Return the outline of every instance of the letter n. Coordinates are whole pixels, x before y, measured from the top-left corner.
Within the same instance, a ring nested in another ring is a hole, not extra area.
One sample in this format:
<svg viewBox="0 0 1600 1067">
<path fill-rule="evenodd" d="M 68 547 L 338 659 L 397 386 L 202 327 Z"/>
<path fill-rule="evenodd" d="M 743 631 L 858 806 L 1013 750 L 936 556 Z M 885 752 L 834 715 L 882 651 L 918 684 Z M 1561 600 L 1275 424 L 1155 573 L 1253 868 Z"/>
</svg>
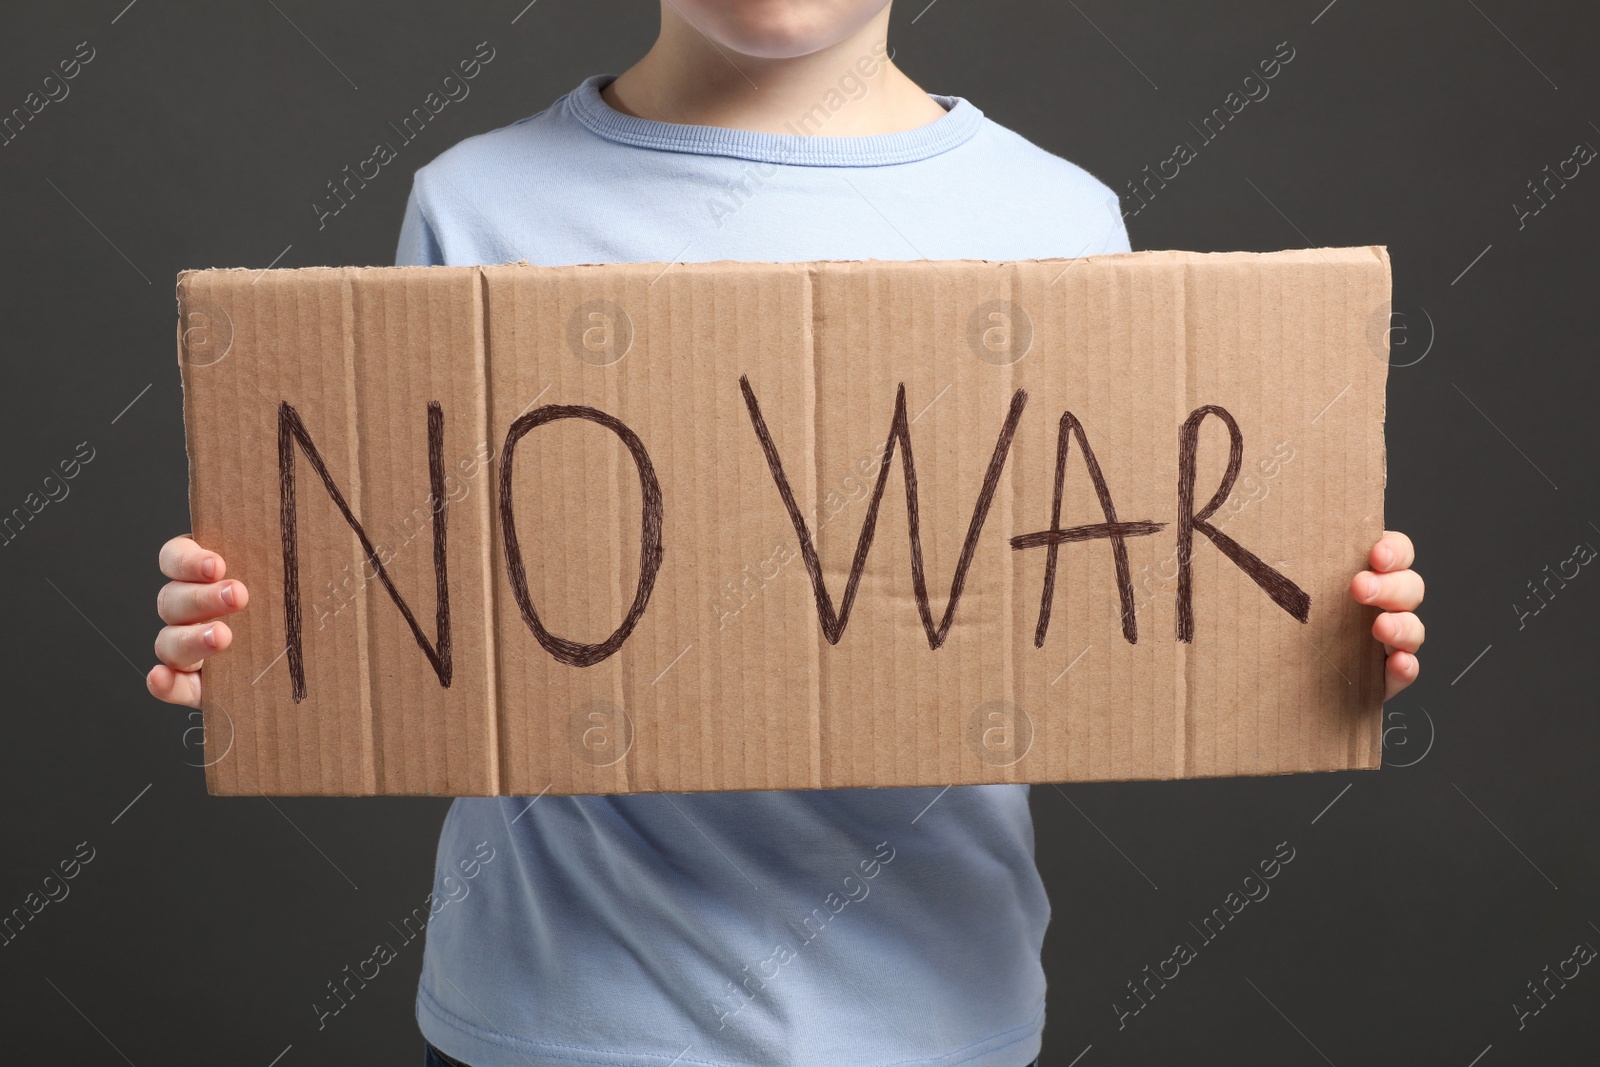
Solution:
<svg viewBox="0 0 1600 1067">
<path fill-rule="evenodd" d="M 436 618 L 437 644 L 431 644 L 420 629 L 411 610 L 394 585 L 373 544 L 335 482 L 296 409 L 285 400 L 279 408 L 278 442 L 286 639 L 293 700 L 297 703 L 307 696 L 303 654 L 297 526 L 296 469 L 294 449 L 298 445 L 346 522 L 356 535 L 379 581 L 383 584 L 445 689 L 451 685 L 452 671 L 448 581 L 446 561 L 446 521 L 448 505 L 445 489 L 443 450 L 443 414 L 439 402 L 430 402 L 427 409 L 429 481 L 433 504 L 433 557 L 436 585 Z"/>
</svg>

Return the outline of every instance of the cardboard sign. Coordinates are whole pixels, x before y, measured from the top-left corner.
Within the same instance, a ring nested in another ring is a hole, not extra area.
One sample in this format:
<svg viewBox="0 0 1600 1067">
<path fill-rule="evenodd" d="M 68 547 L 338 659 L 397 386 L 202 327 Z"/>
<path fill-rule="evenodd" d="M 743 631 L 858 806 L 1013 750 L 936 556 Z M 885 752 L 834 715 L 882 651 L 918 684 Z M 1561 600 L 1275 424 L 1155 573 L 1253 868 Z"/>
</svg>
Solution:
<svg viewBox="0 0 1600 1067">
<path fill-rule="evenodd" d="M 1382 529 L 1389 269 L 1381 247 L 1258 254 L 1149 253 L 1051 261 L 744 263 L 203 271 L 178 278 L 193 534 L 251 588 L 251 606 L 230 619 L 234 647 L 204 665 L 207 784 L 218 794 L 511 794 L 783 789 L 1171 778 L 1377 767 L 1383 654 L 1346 588 Z"/>
</svg>

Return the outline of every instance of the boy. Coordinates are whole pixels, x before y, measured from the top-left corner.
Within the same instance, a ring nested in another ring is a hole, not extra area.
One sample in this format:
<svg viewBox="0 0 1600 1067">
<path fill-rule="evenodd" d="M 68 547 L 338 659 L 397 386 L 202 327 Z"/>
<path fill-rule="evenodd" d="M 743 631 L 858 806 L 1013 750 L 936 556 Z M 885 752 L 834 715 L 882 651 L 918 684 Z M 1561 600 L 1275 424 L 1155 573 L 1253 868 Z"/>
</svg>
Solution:
<svg viewBox="0 0 1600 1067">
<path fill-rule="evenodd" d="M 488 841 L 498 858 L 479 867 L 471 899 L 440 911 L 430 925 L 417 1006 L 429 1064 L 516 1065 L 912 1065 L 1022 1067 L 1039 1054 L 1045 986 L 1039 955 L 1050 910 L 1034 861 L 1027 786 L 571 797 L 456 799 L 445 822 L 436 861 L 443 875 Z M 887 60 L 887 0 L 664 0 L 656 45 L 621 77 L 593 76 L 541 113 L 459 144 L 417 172 L 397 247 L 400 264 L 584 263 L 605 261 L 1043 258 L 1129 250 L 1115 195 L 1086 173 L 988 120 L 967 100 L 927 95 Z M 226 650 L 231 634 L 219 617 L 244 608 L 248 594 L 215 553 L 181 537 L 162 548 L 160 660 L 147 685 L 161 700 L 198 705 L 202 657 Z M 1359 602 L 1384 608 L 1372 632 L 1387 647 L 1388 696 L 1416 678 L 1422 589 L 1405 536 L 1386 532 L 1350 589 Z"/>
</svg>

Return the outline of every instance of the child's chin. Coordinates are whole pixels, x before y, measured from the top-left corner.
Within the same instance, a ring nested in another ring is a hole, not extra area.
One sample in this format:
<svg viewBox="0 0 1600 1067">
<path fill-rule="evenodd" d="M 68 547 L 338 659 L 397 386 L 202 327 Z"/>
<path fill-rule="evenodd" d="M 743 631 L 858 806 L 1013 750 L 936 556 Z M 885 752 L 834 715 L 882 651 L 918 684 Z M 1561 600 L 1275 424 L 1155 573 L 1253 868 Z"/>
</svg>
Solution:
<svg viewBox="0 0 1600 1067">
<path fill-rule="evenodd" d="M 887 5 L 888 0 L 674 0 L 674 5 L 700 30 L 715 38 L 718 44 L 744 55 L 766 59 L 788 59 L 811 54 L 834 45 L 856 31 Z"/>
</svg>

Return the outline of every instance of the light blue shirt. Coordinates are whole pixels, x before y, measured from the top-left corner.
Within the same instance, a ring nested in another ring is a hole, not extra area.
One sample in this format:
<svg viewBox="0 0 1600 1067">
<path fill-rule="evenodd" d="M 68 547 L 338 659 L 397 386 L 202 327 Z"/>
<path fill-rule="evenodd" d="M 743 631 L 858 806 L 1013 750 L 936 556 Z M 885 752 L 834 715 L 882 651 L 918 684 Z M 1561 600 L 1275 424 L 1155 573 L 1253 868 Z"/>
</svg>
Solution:
<svg viewBox="0 0 1600 1067">
<path fill-rule="evenodd" d="M 454 800 L 437 851 L 436 912 L 429 925 L 416 1014 L 425 1037 L 447 1054 L 476 1067 L 588 1065 L 715 1067 L 1024 1067 L 1039 1053 L 1046 983 L 1039 958 L 1050 909 L 1036 866 L 1027 786 L 917 788 Z M 641 120 L 609 107 L 599 93 L 612 76 L 593 76 L 541 113 L 458 144 L 417 172 L 396 252 L 399 264 L 595 263 L 736 260 L 1048 258 L 1128 250 L 1117 196 L 1084 171 L 987 119 L 966 99 L 934 96 L 948 113 L 915 131 L 857 137 L 826 136 L 825 116 L 799 133 L 778 135 Z"/>
</svg>

